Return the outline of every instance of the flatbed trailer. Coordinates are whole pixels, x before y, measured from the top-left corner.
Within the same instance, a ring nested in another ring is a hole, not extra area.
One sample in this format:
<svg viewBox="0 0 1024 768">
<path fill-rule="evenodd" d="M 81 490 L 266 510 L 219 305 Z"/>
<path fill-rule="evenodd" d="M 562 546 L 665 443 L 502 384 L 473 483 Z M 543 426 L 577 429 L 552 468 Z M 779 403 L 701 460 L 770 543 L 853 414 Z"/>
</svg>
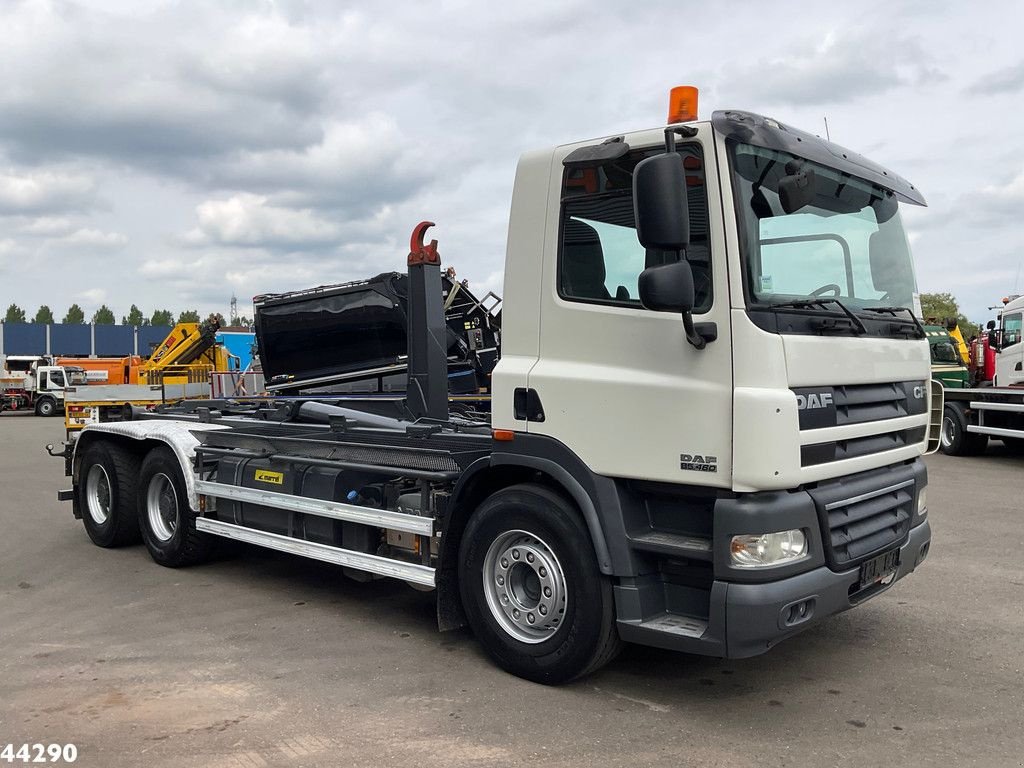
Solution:
<svg viewBox="0 0 1024 768">
<path fill-rule="evenodd" d="M 1024 454 L 1024 386 L 1008 387 L 985 387 L 966 389 L 946 389 L 944 395 L 945 403 L 941 436 L 941 450 L 948 455 L 977 455 L 984 452 L 990 438 L 999 439 L 1011 452 Z"/>
<path fill-rule="evenodd" d="M 97 384 L 67 388 L 64 393 L 65 405 L 65 429 L 68 437 L 92 424 L 130 421 L 143 411 L 154 409 L 158 406 L 179 401 L 210 397 L 210 384 L 202 382 L 156 384 Z"/>
<path fill-rule="evenodd" d="M 436 591 L 438 626 L 445 630 L 468 624 L 497 665 L 529 680 L 555 684 L 586 675 L 611 659 L 624 641 L 734 659 L 760 654 L 822 619 L 882 595 L 926 560 L 931 542 L 923 454 L 937 444 L 943 390 L 929 384 L 928 340 L 908 307 L 916 288 L 899 206 L 925 203 L 919 192 L 900 177 L 822 139 L 748 112 L 716 112 L 708 122 L 674 113 L 667 127 L 529 153 L 519 163 L 510 213 L 501 338 L 488 415 L 451 408 L 440 257 L 424 222 L 414 230 L 408 259 L 407 376 L 404 398 L 388 403 L 318 399 L 213 401 L 163 406 L 130 422 L 88 425 L 62 451 L 73 488 L 62 492 L 94 543 L 105 548 L 142 540 L 156 562 L 172 568 L 198 562 L 223 537 L 337 564 L 352 578 L 394 577 Z M 835 263 L 807 257 L 810 241 L 838 244 Z"/>
</svg>

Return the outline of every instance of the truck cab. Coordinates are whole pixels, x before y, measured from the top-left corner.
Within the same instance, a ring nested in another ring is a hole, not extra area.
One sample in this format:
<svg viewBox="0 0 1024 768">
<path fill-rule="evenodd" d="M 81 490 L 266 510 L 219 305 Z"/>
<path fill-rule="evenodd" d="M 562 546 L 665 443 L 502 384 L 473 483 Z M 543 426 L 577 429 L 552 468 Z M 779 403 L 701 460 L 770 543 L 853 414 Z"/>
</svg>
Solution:
<svg viewBox="0 0 1024 768">
<path fill-rule="evenodd" d="M 622 506 L 639 504 L 634 531 L 646 542 L 632 548 L 663 553 L 645 562 L 642 576 L 621 580 L 617 596 L 636 610 L 628 637 L 651 635 L 650 611 L 691 616 L 702 639 L 751 622 L 740 614 L 769 595 L 798 597 L 813 582 L 821 611 L 849 605 L 878 587 L 860 567 L 889 548 L 901 548 L 897 577 L 910 572 L 925 556 L 930 536 L 926 516 L 924 464 L 931 397 L 929 344 L 912 311 L 916 292 L 914 269 L 899 209 L 925 201 L 914 185 L 848 150 L 762 116 L 730 110 L 687 125 L 668 139 L 681 164 L 683 240 L 665 243 L 638 240 L 637 220 L 650 200 L 635 200 L 632 181 L 643 163 L 666 152 L 666 129 L 607 138 L 622 151 L 615 159 L 587 166 L 595 141 L 526 155 L 520 162 L 513 199 L 505 278 L 502 358 L 494 373 L 493 425 L 522 434 L 549 455 L 565 455 L 607 482 Z M 677 262 L 688 265 L 692 305 L 681 310 L 644 293 L 645 281 Z M 787 627 L 785 598 L 765 616 L 766 626 L 732 642 L 731 655 L 743 655 L 768 641 L 767 624 Z M 710 563 L 702 563 L 684 542 L 706 540 Z M 675 193 L 668 186 L 652 191 L 662 199 Z M 695 335 L 683 327 L 688 309 Z"/>
<path fill-rule="evenodd" d="M 33 395 L 32 399 L 36 415 L 43 416 L 53 416 L 63 411 L 66 387 L 85 386 L 88 382 L 86 369 L 76 366 L 57 366 L 45 365 L 35 367 L 32 373 L 31 388 Z"/>
<path fill-rule="evenodd" d="M 999 323 L 999 351 L 995 357 L 995 386 L 1024 386 L 1024 346 L 1021 342 L 1022 332 L 1022 316 L 1024 316 L 1024 296 L 1018 296 L 1007 301 L 1001 313 Z"/>
<path fill-rule="evenodd" d="M 944 388 L 963 388 L 969 386 L 969 371 L 962 361 L 955 342 L 947 328 L 941 325 L 924 325 L 927 334 L 931 359 L 931 371 L 933 380 L 938 381 Z"/>
</svg>

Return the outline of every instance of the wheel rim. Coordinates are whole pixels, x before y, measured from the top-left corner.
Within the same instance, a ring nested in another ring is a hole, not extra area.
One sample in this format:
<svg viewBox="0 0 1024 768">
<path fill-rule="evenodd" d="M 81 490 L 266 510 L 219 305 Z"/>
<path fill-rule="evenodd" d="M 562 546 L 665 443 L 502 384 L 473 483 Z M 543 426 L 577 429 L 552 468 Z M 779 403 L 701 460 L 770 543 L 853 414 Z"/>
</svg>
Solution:
<svg viewBox="0 0 1024 768">
<path fill-rule="evenodd" d="M 492 615 L 505 632 L 520 642 L 535 644 L 549 639 L 558 631 L 564 618 L 567 606 L 567 588 L 565 574 L 559 561 L 551 548 L 537 536 L 523 530 L 511 530 L 503 533 L 492 542 L 485 556 L 482 576 L 485 597 Z"/>
<path fill-rule="evenodd" d="M 940 434 L 940 439 L 943 446 L 948 448 L 952 445 L 955 438 L 955 431 L 956 427 L 952 418 L 948 416 L 944 416 L 942 424 L 942 428 Z"/>
<path fill-rule="evenodd" d="M 146 510 L 150 529 L 155 538 L 162 542 L 169 541 L 173 536 L 178 524 L 178 500 L 174 486 L 167 474 L 159 473 L 152 477 L 147 488 L 146 501 Z"/>
<path fill-rule="evenodd" d="M 111 510 L 111 484 L 105 468 L 99 464 L 94 464 L 90 467 L 86 480 L 86 505 L 89 515 L 97 524 L 102 525 L 108 520 Z"/>
</svg>

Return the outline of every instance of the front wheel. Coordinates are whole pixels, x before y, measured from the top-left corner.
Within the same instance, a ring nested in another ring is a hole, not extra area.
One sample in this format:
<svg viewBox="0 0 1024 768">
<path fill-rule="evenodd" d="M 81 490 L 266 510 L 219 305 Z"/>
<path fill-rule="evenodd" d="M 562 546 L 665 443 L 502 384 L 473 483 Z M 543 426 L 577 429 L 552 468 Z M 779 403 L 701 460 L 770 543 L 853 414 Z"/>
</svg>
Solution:
<svg viewBox="0 0 1024 768">
<path fill-rule="evenodd" d="M 45 397 L 36 402 L 35 408 L 35 415 L 43 417 L 51 417 L 55 415 L 57 411 L 57 406 L 55 401 L 50 397 Z"/>
<path fill-rule="evenodd" d="M 967 431 L 968 418 L 962 406 L 957 403 L 947 403 L 944 408 L 943 418 L 940 436 L 940 447 L 943 453 L 954 456 L 963 455 L 977 455 L 985 451 L 988 440 L 987 435 L 972 433 Z"/>
<path fill-rule="evenodd" d="M 179 567 L 195 563 L 205 558 L 211 547 L 210 538 L 197 530 L 195 524 L 196 515 L 189 506 L 187 490 L 178 459 L 170 449 L 158 446 L 148 454 L 140 470 L 137 514 L 143 540 L 153 559 L 159 564 L 169 567 Z"/>
<path fill-rule="evenodd" d="M 608 578 L 600 573 L 590 536 L 574 506 L 560 495 L 544 487 L 524 484 L 507 488 L 489 497 L 474 513 L 463 535 L 459 561 L 460 592 L 469 623 L 489 656 L 503 669 L 523 678 L 546 684 L 563 683 L 590 673 L 611 660 L 622 646 L 615 627 L 612 586 Z"/>
</svg>

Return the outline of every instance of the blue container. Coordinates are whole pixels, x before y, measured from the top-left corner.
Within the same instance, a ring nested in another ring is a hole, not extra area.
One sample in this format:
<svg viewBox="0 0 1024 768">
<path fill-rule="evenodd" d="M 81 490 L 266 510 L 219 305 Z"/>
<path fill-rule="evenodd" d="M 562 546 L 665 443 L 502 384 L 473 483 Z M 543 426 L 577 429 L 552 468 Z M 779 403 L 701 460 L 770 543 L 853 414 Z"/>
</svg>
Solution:
<svg viewBox="0 0 1024 768">
<path fill-rule="evenodd" d="M 19 323 L 10 324 L 2 323 L 2 330 L 4 337 L 3 351 L 6 355 L 43 355 L 46 351 L 46 326 L 41 324 L 27 323 L 23 324 Z"/>
<path fill-rule="evenodd" d="M 88 356 L 91 352 L 91 326 L 80 324 L 51 324 L 50 347 L 51 353 L 55 356 Z"/>
</svg>

